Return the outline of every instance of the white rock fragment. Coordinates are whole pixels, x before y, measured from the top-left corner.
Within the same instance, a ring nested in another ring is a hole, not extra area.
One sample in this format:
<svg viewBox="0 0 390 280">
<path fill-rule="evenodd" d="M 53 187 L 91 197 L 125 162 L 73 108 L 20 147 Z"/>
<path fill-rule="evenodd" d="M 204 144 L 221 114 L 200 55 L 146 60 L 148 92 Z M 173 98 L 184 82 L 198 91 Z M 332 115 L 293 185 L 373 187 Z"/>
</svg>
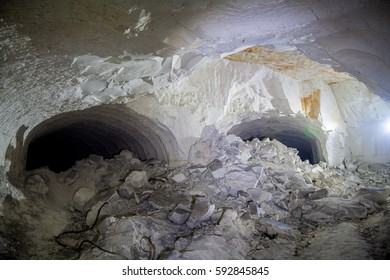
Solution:
<svg viewBox="0 0 390 280">
<path fill-rule="evenodd" d="M 83 187 L 79 189 L 78 189 L 74 195 L 73 198 L 72 202 L 72 206 L 81 211 L 86 203 L 95 195 L 95 190 L 90 189 L 90 188 Z"/>
<path fill-rule="evenodd" d="M 181 183 L 187 180 L 187 178 L 184 174 L 180 173 L 175 175 L 172 177 L 172 181 L 173 180 L 177 183 Z"/>
<path fill-rule="evenodd" d="M 133 155 L 131 151 L 125 149 L 121 151 L 119 155 L 120 156 L 127 160 L 129 160 L 133 159 Z"/>
<path fill-rule="evenodd" d="M 248 189 L 246 192 L 249 194 L 253 201 L 254 201 L 259 205 L 264 201 L 271 201 L 273 197 L 271 193 L 262 190 L 257 188 L 252 188 L 254 189 Z"/>
<path fill-rule="evenodd" d="M 263 218 L 259 220 L 262 225 L 263 225 L 264 229 L 263 229 L 268 235 L 272 236 L 279 235 L 292 236 L 296 235 L 296 232 L 291 226 L 284 223 L 267 218 Z"/>
<path fill-rule="evenodd" d="M 229 191 L 232 195 L 236 196 L 238 191 L 241 190 L 247 191 L 246 190 L 251 188 L 255 188 L 258 182 L 256 174 L 252 171 L 234 171 L 236 172 L 231 172 L 225 175 L 226 180 L 230 188 Z"/>
<path fill-rule="evenodd" d="M 129 174 L 125 180 L 125 183 L 129 186 L 136 188 L 140 188 L 141 187 L 148 182 L 148 180 L 146 172 L 142 170 L 143 171 L 133 171 Z"/>
<path fill-rule="evenodd" d="M 212 160 L 211 150 L 209 144 L 205 142 L 198 142 L 192 146 L 189 153 L 188 160 L 191 164 L 204 166 L 211 162 Z"/>
<path fill-rule="evenodd" d="M 134 197 L 135 190 L 133 184 L 129 182 L 124 182 L 118 189 L 118 193 L 121 198 L 129 199 L 133 197 Z"/>
</svg>

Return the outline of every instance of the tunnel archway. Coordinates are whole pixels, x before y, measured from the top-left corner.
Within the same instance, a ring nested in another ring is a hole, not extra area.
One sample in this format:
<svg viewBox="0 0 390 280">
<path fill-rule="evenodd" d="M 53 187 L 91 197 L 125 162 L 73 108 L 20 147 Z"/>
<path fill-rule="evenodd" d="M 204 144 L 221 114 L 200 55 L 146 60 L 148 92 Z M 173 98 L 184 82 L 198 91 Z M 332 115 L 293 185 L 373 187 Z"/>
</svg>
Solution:
<svg viewBox="0 0 390 280">
<path fill-rule="evenodd" d="M 279 141 L 289 147 L 295 148 L 298 150 L 298 154 L 302 160 L 308 160 L 312 165 L 325 159 L 323 151 L 320 143 L 325 143 L 325 136 L 320 126 L 314 123 L 309 119 L 301 117 L 267 117 L 247 122 L 244 122 L 231 128 L 228 132 L 228 134 L 235 134 L 245 141 L 257 138 L 261 140 L 265 138 L 271 138 Z"/>
<path fill-rule="evenodd" d="M 80 111 L 63 113 L 41 123 L 30 132 L 25 142 L 25 170 L 30 170 L 46 166 L 54 172 L 64 171 L 73 166 L 76 161 L 87 157 L 92 154 L 100 155 L 106 158 L 111 158 L 122 150 L 127 149 L 137 154 L 142 161 L 154 158 L 168 162 L 175 157 L 175 150 L 178 145 L 173 134 L 163 125 L 137 113 L 122 105 L 102 105 Z"/>
</svg>

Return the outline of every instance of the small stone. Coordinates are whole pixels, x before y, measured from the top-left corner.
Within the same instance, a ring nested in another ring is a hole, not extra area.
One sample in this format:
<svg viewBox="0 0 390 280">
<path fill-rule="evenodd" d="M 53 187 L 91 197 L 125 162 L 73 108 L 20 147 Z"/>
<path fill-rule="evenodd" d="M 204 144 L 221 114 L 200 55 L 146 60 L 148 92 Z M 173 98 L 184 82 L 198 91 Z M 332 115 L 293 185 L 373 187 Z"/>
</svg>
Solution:
<svg viewBox="0 0 390 280">
<path fill-rule="evenodd" d="M 121 198 L 129 199 L 134 197 L 134 193 L 135 191 L 133 186 L 127 182 L 123 183 L 118 189 L 118 193 Z"/>
<path fill-rule="evenodd" d="M 181 225 L 185 223 L 189 217 L 192 211 L 180 204 L 174 209 L 173 209 L 168 218 L 169 218 L 170 221 L 176 224 L 177 224 Z"/>
<path fill-rule="evenodd" d="M 350 171 L 355 172 L 357 170 L 357 166 L 351 162 L 350 161 L 346 161 L 345 163 L 345 167 Z"/>
<path fill-rule="evenodd" d="M 318 190 L 311 194 L 309 197 L 310 200 L 315 200 L 327 197 L 329 196 L 329 191 L 326 189 L 322 189 Z"/>
<path fill-rule="evenodd" d="M 74 194 L 72 204 L 76 209 L 81 211 L 86 203 L 94 196 L 95 192 L 95 191 L 89 188 L 87 188 L 83 187 L 83 188 L 78 189 L 76 193 Z"/>
<path fill-rule="evenodd" d="M 367 163 L 363 163 L 361 164 L 360 164 L 357 170 L 357 172 L 364 175 L 368 173 L 370 173 L 369 164 Z"/>
<path fill-rule="evenodd" d="M 181 183 L 187 180 L 187 178 L 184 174 L 180 173 L 175 175 L 172 177 L 172 181 L 173 180 L 177 183 Z"/>
<path fill-rule="evenodd" d="M 327 197 L 312 201 L 314 203 L 314 207 L 301 216 L 307 221 L 317 223 L 326 223 L 331 222 L 337 220 L 346 220 L 361 219 L 366 218 L 367 214 L 367 208 L 363 204 L 356 201 L 345 199 L 333 197 Z"/>
<path fill-rule="evenodd" d="M 139 188 L 141 187 L 148 182 L 148 179 L 145 171 L 132 171 L 127 177 L 125 181 L 126 184 L 135 188 Z"/>
<path fill-rule="evenodd" d="M 249 212 L 251 215 L 255 215 L 257 217 L 262 216 L 260 215 L 266 213 L 260 208 L 259 207 L 256 203 L 252 201 L 248 204 Z"/>
<path fill-rule="evenodd" d="M 119 155 L 124 158 L 124 159 L 129 160 L 133 159 L 133 155 L 132 152 L 131 152 L 128 150 L 122 150 Z"/>
<path fill-rule="evenodd" d="M 49 192 L 49 187 L 47 186 L 45 181 L 41 175 L 37 174 L 29 177 L 26 182 L 26 188 L 31 191 L 42 194 L 45 194 Z"/>
</svg>

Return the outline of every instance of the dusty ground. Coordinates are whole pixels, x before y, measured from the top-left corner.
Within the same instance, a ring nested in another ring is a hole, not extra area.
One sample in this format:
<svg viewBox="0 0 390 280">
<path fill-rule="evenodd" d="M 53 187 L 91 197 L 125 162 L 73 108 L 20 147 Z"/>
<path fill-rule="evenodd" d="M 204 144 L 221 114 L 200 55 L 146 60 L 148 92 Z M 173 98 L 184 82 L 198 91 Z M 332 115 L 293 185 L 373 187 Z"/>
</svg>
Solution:
<svg viewBox="0 0 390 280">
<path fill-rule="evenodd" d="M 248 170 L 250 165 L 253 171 L 260 166 L 253 157 L 250 164 L 243 167 L 242 160 L 227 168 L 235 168 L 221 178 L 219 173 L 235 159 L 215 161 L 203 166 L 189 164 L 172 170 L 164 163 L 156 160 L 141 162 L 131 152 L 125 151 L 111 160 L 93 155 L 79 162 L 67 171 L 55 173 L 45 168 L 29 171 L 23 191 L 27 199 L 19 201 L 8 198 L 4 205 L 5 216 L 0 219 L 0 256 L 4 259 L 269 259 L 389 259 L 390 245 L 390 208 L 386 193 L 383 198 L 381 191 L 387 187 L 368 193 L 364 186 L 376 181 L 386 185 L 388 165 L 372 165 L 362 164 L 354 171 L 323 167 L 319 177 L 317 173 L 319 165 L 311 165 L 296 158 L 294 175 L 279 176 L 287 172 L 280 169 L 294 150 L 284 148 L 277 142 L 267 140 L 245 144 L 237 140 L 229 146 L 264 144 L 262 152 L 266 156 L 275 148 L 281 149 L 278 153 L 278 163 L 274 157 L 272 167 L 265 167 L 262 182 L 255 188 L 243 188 L 249 183 Z M 329 182 L 349 182 L 349 193 L 340 186 L 325 184 Z M 301 186 L 295 186 L 297 178 L 305 178 L 305 174 L 311 177 L 311 183 L 300 181 Z M 240 184 L 229 176 L 234 173 Z M 320 187 L 310 184 L 318 182 L 322 178 Z M 224 150 L 230 145 L 223 143 Z M 302 168 L 307 168 L 307 173 L 302 172 Z"/>
</svg>

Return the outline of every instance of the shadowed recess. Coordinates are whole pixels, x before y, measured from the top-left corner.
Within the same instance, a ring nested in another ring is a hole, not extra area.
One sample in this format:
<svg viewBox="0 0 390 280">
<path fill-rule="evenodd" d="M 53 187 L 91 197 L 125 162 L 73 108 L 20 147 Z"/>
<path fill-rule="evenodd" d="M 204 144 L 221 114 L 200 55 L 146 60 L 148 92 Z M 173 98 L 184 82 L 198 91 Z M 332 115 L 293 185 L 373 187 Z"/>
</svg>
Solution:
<svg viewBox="0 0 390 280">
<path fill-rule="evenodd" d="M 168 162 L 175 152 L 176 140 L 171 132 L 164 126 L 136 113 L 122 105 L 103 105 L 84 110 L 65 113 L 61 114 L 41 123 L 31 131 L 27 139 L 26 171 L 46 166 L 51 170 L 55 172 L 65 171 L 75 164 L 75 162 L 94 154 L 107 158 L 111 158 L 122 150 L 127 149 L 137 154 L 142 161 L 154 158 Z"/>
<path fill-rule="evenodd" d="M 320 161 L 324 160 L 323 152 L 319 141 L 324 137 L 323 133 L 320 127 L 316 125 L 311 121 L 305 118 L 291 117 L 269 117 L 246 122 L 244 122 L 233 127 L 229 130 L 228 134 L 235 134 L 245 141 L 257 138 L 261 140 L 265 138 L 275 139 L 289 147 L 295 148 L 298 150 L 298 154 L 302 160 L 307 160 L 312 164 L 318 163 Z"/>
</svg>

